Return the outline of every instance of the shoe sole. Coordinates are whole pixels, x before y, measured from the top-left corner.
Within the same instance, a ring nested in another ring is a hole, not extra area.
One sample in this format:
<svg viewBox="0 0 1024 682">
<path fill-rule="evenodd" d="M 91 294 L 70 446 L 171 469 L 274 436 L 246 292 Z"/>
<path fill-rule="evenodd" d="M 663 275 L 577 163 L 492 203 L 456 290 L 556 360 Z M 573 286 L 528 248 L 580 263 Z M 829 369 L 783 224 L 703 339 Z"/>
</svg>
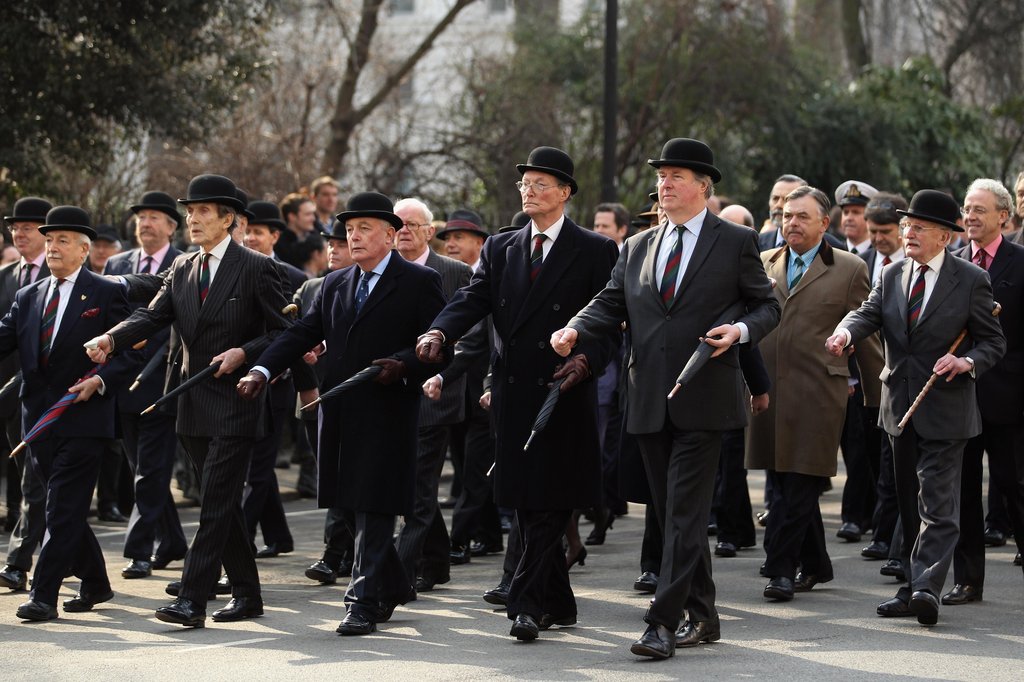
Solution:
<svg viewBox="0 0 1024 682">
<path fill-rule="evenodd" d="M 938 618 L 938 609 L 929 602 L 922 599 L 911 599 L 909 606 L 911 612 L 916 616 L 919 623 L 923 625 L 936 625 Z"/>
<path fill-rule="evenodd" d="M 941 604 L 944 605 L 951 606 L 962 605 L 974 602 L 978 602 L 982 601 L 982 597 L 978 596 L 964 599 L 949 599 L 948 601 L 946 597 L 941 598 Z"/>
<path fill-rule="evenodd" d="M 795 595 L 777 590 L 765 590 L 763 594 L 766 599 L 777 601 L 792 601 Z"/>
<path fill-rule="evenodd" d="M 631 653 L 638 656 L 642 656 L 657 659 L 666 659 L 674 656 L 674 648 L 669 650 L 670 651 L 666 654 L 660 651 L 656 651 L 645 645 L 638 643 L 634 643 L 630 649 Z"/>
<path fill-rule="evenodd" d="M 714 551 L 714 555 L 718 557 L 727 558 L 733 558 L 738 554 L 734 551 L 727 550 L 721 551 L 717 549 Z"/>
<path fill-rule="evenodd" d="M 336 633 L 342 636 L 358 636 L 371 634 L 376 631 L 376 625 L 372 624 L 371 628 L 367 630 L 360 629 L 356 630 L 340 626 L 336 629 Z"/>
<path fill-rule="evenodd" d="M 23 614 L 19 612 L 15 616 L 23 621 L 32 622 L 45 622 L 57 619 L 58 615 L 56 614 L 43 617 L 34 616 L 34 615 Z"/>
<path fill-rule="evenodd" d="M 215 613 L 211 616 L 213 621 L 218 622 L 233 622 L 255 618 L 263 616 L 264 614 L 262 608 L 257 612 L 240 616 L 220 617 Z"/>
<path fill-rule="evenodd" d="M 187 620 L 175 617 L 171 615 L 160 612 L 156 612 L 155 616 L 159 620 L 165 622 L 198 629 L 205 627 L 205 617 L 198 620 Z"/>
<path fill-rule="evenodd" d="M 698 646 L 702 644 L 716 642 L 721 639 L 720 633 L 714 633 L 706 636 L 692 643 L 680 643 L 678 639 L 676 642 L 676 648 L 690 648 Z"/>
<path fill-rule="evenodd" d="M 488 603 L 493 605 L 502 606 L 507 606 L 507 597 L 503 597 L 492 593 L 485 593 L 483 596 L 483 600 Z"/>
</svg>

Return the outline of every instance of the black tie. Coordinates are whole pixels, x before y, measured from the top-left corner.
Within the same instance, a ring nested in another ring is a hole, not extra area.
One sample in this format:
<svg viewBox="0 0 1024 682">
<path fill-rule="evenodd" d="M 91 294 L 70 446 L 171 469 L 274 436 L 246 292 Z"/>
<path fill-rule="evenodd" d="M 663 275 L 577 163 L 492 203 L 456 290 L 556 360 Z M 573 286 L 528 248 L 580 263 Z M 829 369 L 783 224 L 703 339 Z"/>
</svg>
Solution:
<svg viewBox="0 0 1024 682">
<path fill-rule="evenodd" d="M 32 268 L 36 265 L 33 263 L 27 263 L 23 266 L 22 279 L 20 287 L 26 286 L 32 283 Z"/>
</svg>

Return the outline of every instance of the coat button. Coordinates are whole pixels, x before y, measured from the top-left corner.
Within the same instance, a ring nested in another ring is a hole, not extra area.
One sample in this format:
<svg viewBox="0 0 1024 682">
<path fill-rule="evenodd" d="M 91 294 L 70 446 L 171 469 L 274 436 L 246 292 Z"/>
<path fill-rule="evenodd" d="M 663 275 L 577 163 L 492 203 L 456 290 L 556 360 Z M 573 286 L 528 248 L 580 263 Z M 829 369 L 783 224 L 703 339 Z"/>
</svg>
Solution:
<svg viewBox="0 0 1024 682">
<path fill-rule="evenodd" d="M 546 347 L 546 343 L 543 341 L 539 341 L 538 343 L 538 347 L 539 349 L 543 349 Z"/>
<path fill-rule="evenodd" d="M 515 383 L 515 379 L 514 376 L 510 376 L 507 381 L 509 384 L 513 384 Z"/>
<path fill-rule="evenodd" d="M 555 311 L 559 311 L 560 309 L 560 304 L 557 304 L 557 303 L 553 305 L 553 310 Z"/>
<path fill-rule="evenodd" d="M 538 378 L 537 381 L 538 386 L 544 386 L 546 382 L 545 381 L 543 378 Z"/>
<path fill-rule="evenodd" d="M 671 315 L 666 315 L 665 319 L 667 320 L 671 320 Z"/>
</svg>

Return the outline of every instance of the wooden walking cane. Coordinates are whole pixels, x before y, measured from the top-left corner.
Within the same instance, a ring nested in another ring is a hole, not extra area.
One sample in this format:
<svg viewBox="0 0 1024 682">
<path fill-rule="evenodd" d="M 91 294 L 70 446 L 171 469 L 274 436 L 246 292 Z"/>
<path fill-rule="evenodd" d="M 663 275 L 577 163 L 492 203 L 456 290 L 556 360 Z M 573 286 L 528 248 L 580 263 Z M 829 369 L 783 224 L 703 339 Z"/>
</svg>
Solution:
<svg viewBox="0 0 1024 682">
<path fill-rule="evenodd" d="M 924 398 L 929 392 L 939 377 L 939 375 L 933 372 L 931 376 L 899 423 L 897 427 L 900 433 L 901 433 L 913 415 Z M 949 349 L 948 354 L 954 354 L 967 332 L 966 327 L 960 333 Z M 992 317 L 997 317 L 1001 311 L 1001 306 L 997 301 L 992 312 Z"/>
</svg>

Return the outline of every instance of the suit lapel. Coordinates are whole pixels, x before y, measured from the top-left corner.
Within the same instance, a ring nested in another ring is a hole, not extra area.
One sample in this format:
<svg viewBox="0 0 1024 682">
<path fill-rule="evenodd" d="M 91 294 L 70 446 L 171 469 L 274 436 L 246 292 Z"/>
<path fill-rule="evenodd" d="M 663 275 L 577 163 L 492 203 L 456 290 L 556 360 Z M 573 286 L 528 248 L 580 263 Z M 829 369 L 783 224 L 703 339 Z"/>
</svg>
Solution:
<svg viewBox="0 0 1024 682">
<path fill-rule="evenodd" d="M 902 262 L 902 269 L 899 280 L 900 284 L 899 290 L 899 294 L 896 298 L 901 319 L 907 321 L 908 298 L 911 276 L 914 271 L 914 267 L 916 262 L 909 258 L 905 258 Z"/>
<path fill-rule="evenodd" d="M 988 271 L 993 287 L 1011 261 L 1010 255 L 1011 248 L 1005 237 L 999 246 Z M 971 249 L 966 248 L 964 253 L 969 254 Z"/>
<path fill-rule="evenodd" d="M 396 261 L 402 257 L 398 252 L 393 250 L 388 264 L 370 293 L 363 306 L 352 322 L 354 326 L 393 291 L 398 288 L 401 264 Z M 353 290 L 352 302 L 354 306 L 355 291 Z"/>
<path fill-rule="evenodd" d="M 821 248 L 824 248 L 824 241 L 815 257 L 805 271 L 803 276 L 798 283 L 793 293 L 797 293 L 803 290 L 812 282 L 826 273 L 828 267 L 821 256 Z"/>
<path fill-rule="evenodd" d="M 29 335 L 32 337 L 29 346 L 28 367 L 38 367 L 39 357 L 42 314 L 47 302 L 47 295 L 49 288 L 49 277 L 47 276 L 30 285 L 38 288 L 33 294 L 34 304 L 28 307 L 25 329 L 29 331 Z"/>
<path fill-rule="evenodd" d="M 95 285 L 92 273 L 88 271 L 83 267 L 80 271 L 71 292 L 55 337 L 51 340 L 51 354 L 52 356 L 58 347 L 69 334 L 85 310 L 92 305 L 91 299 Z"/>
<path fill-rule="evenodd" d="M 170 267 L 177 256 L 182 252 L 172 246 L 167 251 L 162 261 L 158 266 L 158 272 L 163 272 Z"/>
<path fill-rule="evenodd" d="M 538 277 L 529 287 L 528 292 L 522 307 L 519 311 L 512 326 L 512 331 L 516 330 L 520 324 L 524 322 L 540 304 L 561 278 L 577 257 L 579 252 L 577 237 L 577 231 L 581 229 L 566 217 L 557 239 L 553 243 L 548 256 L 544 259 Z"/>
<path fill-rule="evenodd" d="M 657 299 L 664 309 L 664 305 L 658 285 L 658 278 L 661 274 L 657 272 L 657 257 L 660 250 L 661 242 L 665 235 L 666 231 L 666 224 L 662 224 L 657 230 L 651 230 L 647 240 L 647 250 L 642 267 L 642 272 L 648 281 L 647 283 L 651 292 Z"/>
<path fill-rule="evenodd" d="M 718 227 L 721 221 L 708 210 L 694 249 L 691 255 L 671 307 L 677 305 L 681 299 L 685 298 L 687 286 L 695 278 L 696 274 L 712 250 L 719 236 Z"/>
<path fill-rule="evenodd" d="M 947 253 L 942 266 L 936 278 L 933 291 L 929 297 L 928 302 L 922 311 L 917 324 L 914 328 L 914 333 L 930 319 L 934 310 L 938 309 L 958 284 L 957 274 L 959 269 L 955 256 Z"/>
<path fill-rule="evenodd" d="M 521 294 L 531 289 L 530 274 L 530 251 L 529 246 L 531 234 L 529 227 L 523 227 L 506 247 L 505 260 L 505 272 L 500 287 L 500 292 L 507 293 L 509 308 L 509 319 L 515 321 L 519 319 L 527 297 Z"/>
<path fill-rule="evenodd" d="M 788 245 L 785 245 L 769 259 L 766 265 L 766 274 L 775 281 L 775 288 L 779 293 L 783 301 L 787 300 L 790 296 L 790 291 L 788 283 L 788 260 L 789 250 Z"/>
</svg>

